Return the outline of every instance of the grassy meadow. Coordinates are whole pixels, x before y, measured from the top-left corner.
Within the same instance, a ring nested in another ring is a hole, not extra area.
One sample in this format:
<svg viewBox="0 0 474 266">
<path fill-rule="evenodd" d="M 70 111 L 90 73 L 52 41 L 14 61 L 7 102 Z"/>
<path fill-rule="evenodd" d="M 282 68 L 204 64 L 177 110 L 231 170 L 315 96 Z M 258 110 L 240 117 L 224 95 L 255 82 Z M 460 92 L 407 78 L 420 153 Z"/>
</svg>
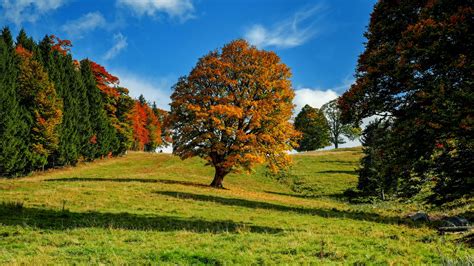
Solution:
<svg viewBox="0 0 474 266">
<path fill-rule="evenodd" d="M 74 168 L 52 170 L 17 179 L 0 179 L 0 264 L 186 264 L 320 264 L 409 264 L 474 263 L 474 250 L 466 241 L 466 236 L 459 234 L 439 235 L 435 229 L 426 224 L 416 224 L 404 218 L 408 213 L 419 210 L 441 215 L 442 209 L 426 210 L 426 207 L 413 203 L 373 202 L 360 204 L 350 203 L 342 196 L 343 191 L 357 184 L 356 170 L 361 153 L 359 147 L 334 151 L 310 152 L 293 156 L 294 164 L 289 175 L 278 180 L 267 173 L 262 166 L 252 173 L 230 174 L 224 180 L 225 191 L 208 188 L 213 175 L 213 168 L 204 165 L 201 159 L 181 160 L 171 155 L 134 152 L 122 157 L 81 164 Z M 448 211 L 448 214 L 472 213 L 472 205 L 466 204 Z"/>
</svg>

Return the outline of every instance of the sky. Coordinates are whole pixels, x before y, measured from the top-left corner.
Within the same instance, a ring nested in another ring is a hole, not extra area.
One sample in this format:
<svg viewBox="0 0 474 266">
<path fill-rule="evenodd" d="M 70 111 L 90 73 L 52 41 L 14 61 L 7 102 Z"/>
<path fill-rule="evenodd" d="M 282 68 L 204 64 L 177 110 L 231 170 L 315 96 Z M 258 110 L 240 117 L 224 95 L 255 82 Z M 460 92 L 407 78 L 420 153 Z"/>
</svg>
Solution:
<svg viewBox="0 0 474 266">
<path fill-rule="evenodd" d="M 128 88 L 133 98 L 143 94 L 147 100 L 156 102 L 158 107 L 168 110 L 172 88 L 180 76 L 187 75 L 194 66 L 199 58 L 233 40 L 241 38 L 262 49 L 275 51 L 292 70 L 292 83 L 295 90 L 295 114 L 306 104 L 317 108 L 340 95 L 354 82 L 353 76 L 359 54 L 363 51 L 365 39 L 363 35 L 369 21 L 369 17 L 376 0 L 146 0 L 0 0 L 0 25 L 9 27 L 15 35 L 22 27 L 36 40 L 40 40 L 47 34 L 53 34 L 63 39 L 69 39 L 73 42 L 72 55 L 76 59 L 88 58 L 106 67 L 109 72 L 119 78 L 121 85 Z M 352 146 L 360 144 L 356 140 L 344 146 Z"/>
</svg>

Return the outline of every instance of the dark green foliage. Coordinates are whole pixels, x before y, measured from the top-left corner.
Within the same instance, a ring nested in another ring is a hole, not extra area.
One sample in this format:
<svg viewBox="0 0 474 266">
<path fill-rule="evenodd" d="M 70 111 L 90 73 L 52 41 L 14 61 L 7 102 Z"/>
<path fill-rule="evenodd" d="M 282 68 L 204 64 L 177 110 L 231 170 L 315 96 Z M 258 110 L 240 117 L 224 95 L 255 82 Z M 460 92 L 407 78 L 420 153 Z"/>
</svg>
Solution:
<svg viewBox="0 0 474 266">
<path fill-rule="evenodd" d="M 119 143 L 116 132 L 107 116 L 101 94 L 96 85 L 96 82 L 91 69 L 90 61 L 86 59 L 81 61 L 81 71 L 83 83 L 86 89 L 89 103 L 89 114 L 93 133 L 88 145 L 90 149 L 87 149 L 88 153 L 84 154 L 86 158 L 91 159 L 106 156 L 119 149 L 118 145 Z"/>
<path fill-rule="evenodd" d="M 339 102 L 345 121 L 356 121 L 375 114 L 381 114 L 390 118 L 392 136 L 389 140 L 393 157 L 385 162 L 394 170 L 389 174 L 398 178 L 397 194 L 412 196 L 425 184 L 434 181 L 433 200 L 439 203 L 448 201 L 467 195 L 472 195 L 474 188 L 473 162 L 474 154 L 474 110 L 471 105 L 474 101 L 473 83 L 474 29 L 474 2 L 470 0 L 453 1 L 440 0 L 436 1 L 381 1 L 376 4 L 366 36 L 368 40 L 365 51 L 360 57 L 356 75 L 357 81 Z M 374 166 L 379 175 L 389 175 L 383 171 L 386 166 Z M 372 150 L 381 148 L 372 146 L 377 144 L 368 144 Z"/>
<path fill-rule="evenodd" d="M 322 111 L 312 107 L 308 105 L 305 105 L 297 116 L 296 116 L 294 124 L 295 128 L 303 134 L 301 139 L 299 141 L 297 151 L 305 151 L 316 150 L 324 147 L 330 145 L 329 138 L 329 129 L 328 122 L 325 117 Z"/>
<path fill-rule="evenodd" d="M 57 93 L 63 100 L 64 105 L 62 122 L 59 126 L 58 130 L 59 134 L 59 145 L 58 149 L 51 157 L 49 161 L 52 166 L 75 165 L 80 157 L 81 145 L 81 123 L 86 121 L 80 121 L 81 112 L 80 101 L 80 94 L 82 82 L 73 63 L 70 55 L 64 55 L 51 49 L 52 43 L 52 37 L 46 36 L 42 41 L 39 46 L 43 63 L 47 70 L 49 76 L 54 83 Z"/>
<path fill-rule="evenodd" d="M 8 29 L 6 27 L 2 32 L 0 40 L 0 176 L 14 176 L 26 173 L 27 158 L 29 153 L 25 142 L 25 138 L 28 133 L 28 128 L 23 119 L 24 113 L 24 109 L 20 108 L 16 87 L 17 70 L 16 65 L 18 60 L 15 56 L 13 50 L 13 43 L 8 41 L 12 39 Z M 8 43 L 4 43 L 6 39 Z"/>
</svg>

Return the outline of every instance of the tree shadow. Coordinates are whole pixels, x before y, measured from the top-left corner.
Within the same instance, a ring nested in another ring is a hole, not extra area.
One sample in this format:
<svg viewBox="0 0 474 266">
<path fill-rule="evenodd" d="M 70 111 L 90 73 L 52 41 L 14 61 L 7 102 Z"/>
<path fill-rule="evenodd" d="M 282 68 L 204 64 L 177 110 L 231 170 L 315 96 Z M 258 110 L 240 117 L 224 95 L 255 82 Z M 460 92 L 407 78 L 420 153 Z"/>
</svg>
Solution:
<svg viewBox="0 0 474 266">
<path fill-rule="evenodd" d="M 326 195 L 312 195 L 298 194 L 286 193 L 280 192 L 268 191 L 264 191 L 265 193 L 277 195 L 292 197 L 302 198 L 307 199 L 321 198 L 322 197 Z"/>
<path fill-rule="evenodd" d="M 27 226 L 44 229 L 57 230 L 63 230 L 79 228 L 113 228 L 130 230 L 153 231 L 163 231 L 167 232 L 184 230 L 201 233 L 234 233 L 245 232 L 275 234 L 283 232 L 280 228 L 253 225 L 248 223 L 240 223 L 229 220 L 207 220 L 195 218 L 184 218 L 172 216 L 146 215 L 141 215 L 126 213 L 79 212 L 75 212 L 47 209 L 20 206 L 8 203 L 0 203 L 0 224 L 14 226 Z"/>
<path fill-rule="evenodd" d="M 318 171 L 318 173 L 326 173 L 343 174 L 347 174 L 356 175 L 357 173 L 357 171 L 355 170 L 327 170 L 323 171 Z"/>
<path fill-rule="evenodd" d="M 171 184 L 175 184 L 187 186 L 202 187 L 210 188 L 210 186 L 205 184 L 187 181 L 183 181 L 164 179 L 156 179 L 134 178 L 92 178 L 74 177 L 69 178 L 47 179 L 44 181 L 51 182 L 131 182 L 152 183 Z"/>
<path fill-rule="evenodd" d="M 229 198 L 207 195 L 189 193 L 172 191 L 157 191 L 154 193 L 180 199 L 189 199 L 198 201 L 211 202 L 231 206 L 236 206 L 257 209 L 266 209 L 284 212 L 292 212 L 300 214 L 320 216 L 326 218 L 344 218 L 362 221 L 368 221 L 386 224 L 392 224 L 396 225 L 401 224 L 414 227 L 419 227 L 420 225 L 416 224 L 409 220 L 398 217 L 390 217 L 384 216 L 374 213 L 370 213 L 359 211 L 345 211 L 332 208 L 333 209 L 312 208 L 298 207 L 282 205 L 272 203 L 255 201 L 233 198 Z"/>
<path fill-rule="evenodd" d="M 317 162 L 320 163 L 325 163 L 336 164 L 352 166 L 357 166 L 359 164 L 356 160 L 356 162 L 352 161 L 334 160 L 321 160 Z"/>
</svg>

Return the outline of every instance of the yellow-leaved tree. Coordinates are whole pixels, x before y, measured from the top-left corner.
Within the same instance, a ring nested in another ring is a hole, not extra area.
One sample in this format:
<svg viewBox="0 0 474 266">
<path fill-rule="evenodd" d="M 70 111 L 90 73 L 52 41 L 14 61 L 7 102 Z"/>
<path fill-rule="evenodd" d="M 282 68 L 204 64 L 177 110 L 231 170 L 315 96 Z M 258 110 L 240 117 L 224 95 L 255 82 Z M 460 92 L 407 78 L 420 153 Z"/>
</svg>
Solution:
<svg viewBox="0 0 474 266">
<path fill-rule="evenodd" d="M 296 146 L 296 139 L 299 135 L 289 121 L 292 114 L 294 93 L 289 79 L 291 75 L 290 70 L 274 52 L 260 50 L 243 40 L 236 40 L 224 46 L 221 51 L 213 51 L 201 58 L 188 76 L 181 77 L 174 87 L 169 120 L 173 133 L 173 153 L 184 159 L 196 156 L 203 158 L 215 168 L 215 175 L 211 187 L 221 188 L 224 177 L 230 172 L 238 170 L 250 170 L 255 164 L 267 162 L 271 170 L 277 171 L 288 166 L 291 161 L 287 152 Z"/>
</svg>

